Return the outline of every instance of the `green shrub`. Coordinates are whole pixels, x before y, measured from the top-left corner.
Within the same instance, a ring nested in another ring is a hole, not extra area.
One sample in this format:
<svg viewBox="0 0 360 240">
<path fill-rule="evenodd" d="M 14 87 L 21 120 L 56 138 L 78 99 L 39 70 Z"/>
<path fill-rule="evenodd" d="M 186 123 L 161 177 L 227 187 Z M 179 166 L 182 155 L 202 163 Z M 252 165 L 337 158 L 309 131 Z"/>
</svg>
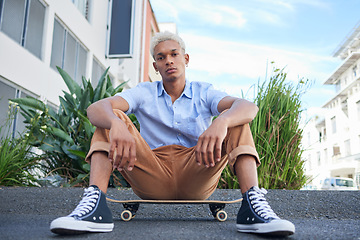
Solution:
<svg viewBox="0 0 360 240">
<path fill-rule="evenodd" d="M 42 150 L 43 154 L 42 156 L 46 164 L 44 164 L 44 170 L 47 175 L 53 174 L 57 174 L 67 179 L 72 186 L 79 184 L 87 184 L 89 175 L 90 166 L 84 159 L 90 147 L 91 138 L 96 128 L 88 121 L 86 109 L 89 105 L 101 99 L 112 96 L 121 91 L 124 83 L 114 88 L 108 75 L 107 76 L 108 68 L 101 77 L 96 88 L 92 87 L 90 80 L 82 79 L 82 86 L 76 83 L 63 69 L 57 68 L 68 88 L 69 92 L 63 91 L 64 95 L 59 97 L 60 105 L 57 112 L 50 106 L 37 99 L 31 97 L 15 99 L 11 100 L 19 105 L 26 120 L 25 121 L 27 129 L 32 132 L 30 144 Z"/>
<path fill-rule="evenodd" d="M 7 186 L 33 186 L 36 182 L 34 175 L 34 170 L 39 168 L 39 163 L 40 157 L 31 151 L 32 147 L 30 143 L 29 134 L 25 135 L 20 135 L 19 137 L 13 138 L 9 130 L 11 125 L 10 122 L 12 121 L 9 121 L 0 127 L 0 185 Z M 10 120 L 12 119 L 14 113 L 15 112 L 11 111 L 9 116 Z"/>
<path fill-rule="evenodd" d="M 286 83 L 286 73 L 282 70 L 278 69 L 274 69 L 269 81 L 262 84 L 258 83 L 255 99 L 255 103 L 259 107 L 259 111 L 257 115 L 250 125 L 253 134 L 255 145 L 261 160 L 261 164 L 258 169 L 259 186 L 269 189 L 300 189 L 307 181 L 304 171 L 304 162 L 301 158 L 303 151 L 301 148 L 302 130 L 299 126 L 301 110 L 301 96 L 308 87 L 309 82 L 301 80 L 295 87 L 290 82 Z M 236 178 L 227 168 L 223 173 L 219 185 L 220 188 L 239 188 Z"/>
</svg>

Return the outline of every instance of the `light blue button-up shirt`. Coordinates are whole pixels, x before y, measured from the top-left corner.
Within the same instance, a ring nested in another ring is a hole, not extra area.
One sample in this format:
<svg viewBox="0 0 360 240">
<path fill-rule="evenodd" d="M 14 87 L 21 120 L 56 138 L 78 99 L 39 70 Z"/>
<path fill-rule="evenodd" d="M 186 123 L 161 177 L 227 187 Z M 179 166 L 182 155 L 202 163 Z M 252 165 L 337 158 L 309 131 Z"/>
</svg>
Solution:
<svg viewBox="0 0 360 240">
<path fill-rule="evenodd" d="M 134 113 L 140 124 L 140 132 L 142 136 L 152 149 L 163 146 L 175 144 L 187 147 L 191 147 L 196 145 L 199 136 L 209 127 L 213 116 L 219 115 L 217 107 L 221 99 L 228 95 L 224 92 L 215 90 L 211 84 L 203 82 L 192 82 L 186 81 L 185 89 L 180 97 L 173 103 L 170 96 L 166 93 L 162 82 L 146 82 L 138 84 L 135 88 L 129 89 L 117 94 L 125 99 L 129 105 L 129 109 L 126 114 Z"/>
</svg>

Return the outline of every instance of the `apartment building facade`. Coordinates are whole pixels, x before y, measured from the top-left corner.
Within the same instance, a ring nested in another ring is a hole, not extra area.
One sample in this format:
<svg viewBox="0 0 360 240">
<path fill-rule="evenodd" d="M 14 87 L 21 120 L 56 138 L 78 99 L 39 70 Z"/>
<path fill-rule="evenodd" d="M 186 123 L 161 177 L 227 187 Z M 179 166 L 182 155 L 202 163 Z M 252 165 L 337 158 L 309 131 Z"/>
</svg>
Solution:
<svg viewBox="0 0 360 240">
<path fill-rule="evenodd" d="M 359 187 L 360 185 L 360 21 L 348 35 L 335 51 L 333 56 L 341 59 L 342 63 L 323 84 L 335 86 L 336 93 L 322 108 L 322 113 L 312 118 L 305 126 L 304 131 L 303 145 L 306 150 L 304 156 L 306 159 L 306 172 L 309 177 L 313 179 L 311 185 L 319 189 L 323 180 L 327 177 L 343 177 L 355 179 Z"/>
<path fill-rule="evenodd" d="M 58 72 L 56 66 L 63 68 L 76 81 L 80 84 L 83 75 L 86 79 L 90 79 L 95 86 L 106 68 L 110 67 L 109 74 L 114 86 L 126 81 L 126 87 L 130 88 L 143 81 L 154 81 L 159 80 L 152 67 L 152 57 L 149 50 L 151 36 L 160 30 L 150 4 L 149 0 L 0 0 L 0 125 L 4 124 L 8 116 L 9 99 L 30 96 L 40 99 L 56 108 L 59 103 L 58 96 L 63 95 L 62 91 L 67 89 Z M 20 115 L 16 120 L 14 131 L 18 132 L 24 129 Z"/>
</svg>

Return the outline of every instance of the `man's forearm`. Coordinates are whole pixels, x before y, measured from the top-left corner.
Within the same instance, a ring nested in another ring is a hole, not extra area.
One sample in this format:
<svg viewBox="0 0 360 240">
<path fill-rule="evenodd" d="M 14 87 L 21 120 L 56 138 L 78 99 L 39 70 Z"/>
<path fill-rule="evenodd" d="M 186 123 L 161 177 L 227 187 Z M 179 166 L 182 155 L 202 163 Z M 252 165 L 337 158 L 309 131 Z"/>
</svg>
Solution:
<svg viewBox="0 0 360 240">
<path fill-rule="evenodd" d="M 243 99 L 236 99 L 228 110 L 219 116 L 216 120 L 222 121 L 228 128 L 249 123 L 254 119 L 258 111 L 258 107 L 253 103 Z"/>
<path fill-rule="evenodd" d="M 90 121 L 94 126 L 103 128 L 108 129 L 110 129 L 113 122 L 116 121 L 122 121 L 113 113 L 113 109 L 112 106 L 110 102 L 104 99 L 94 103 L 89 106 L 87 110 L 87 115 Z"/>
</svg>

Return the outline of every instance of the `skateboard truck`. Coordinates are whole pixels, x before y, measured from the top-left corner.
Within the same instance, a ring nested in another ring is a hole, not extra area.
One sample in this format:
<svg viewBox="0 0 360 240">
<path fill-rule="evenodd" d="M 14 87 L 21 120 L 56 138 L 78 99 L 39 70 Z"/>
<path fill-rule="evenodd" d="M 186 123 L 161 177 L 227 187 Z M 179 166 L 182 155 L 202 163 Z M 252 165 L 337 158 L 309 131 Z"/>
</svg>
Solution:
<svg viewBox="0 0 360 240">
<path fill-rule="evenodd" d="M 210 205 L 209 203 L 210 211 L 211 211 L 213 216 L 219 221 L 221 222 L 226 221 L 227 217 L 227 213 L 223 210 L 225 208 L 225 204 L 221 204 L 211 203 Z"/>
<path fill-rule="evenodd" d="M 123 203 L 123 206 L 125 210 L 122 211 L 121 215 L 121 219 L 124 221 L 129 221 L 133 218 L 134 218 L 138 209 L 140 204 L 138 203 Z"/>
</svg>

